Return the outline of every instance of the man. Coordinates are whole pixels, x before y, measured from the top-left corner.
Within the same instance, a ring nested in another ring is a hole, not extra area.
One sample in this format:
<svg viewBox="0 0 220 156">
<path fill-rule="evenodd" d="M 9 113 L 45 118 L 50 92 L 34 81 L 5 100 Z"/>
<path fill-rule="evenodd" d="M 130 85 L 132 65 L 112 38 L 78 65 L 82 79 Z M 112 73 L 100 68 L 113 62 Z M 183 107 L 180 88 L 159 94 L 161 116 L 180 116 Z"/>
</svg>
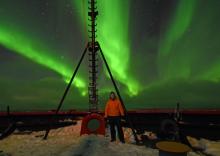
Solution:
<svg viewBox="0 0 220 156">
<path fill-rule="evenodd" d="M 111 142 L 115 141 L 116 139 L 116 135 L 115 126 L 117 127 L 118 133 L 119 138 L 122 143 L 125 143 L 124 136 L 121 124 L 121 117 L 124 116 L 124 110 L 121 103 L 119 99 L 117 99 L 115 94 L 116 93 L 112 92 L 110 93 L 110 97 L 106 104 L 105 111 L 105 118 L 107 118 L 110 126 L 111 136 Z"/>
</svg>

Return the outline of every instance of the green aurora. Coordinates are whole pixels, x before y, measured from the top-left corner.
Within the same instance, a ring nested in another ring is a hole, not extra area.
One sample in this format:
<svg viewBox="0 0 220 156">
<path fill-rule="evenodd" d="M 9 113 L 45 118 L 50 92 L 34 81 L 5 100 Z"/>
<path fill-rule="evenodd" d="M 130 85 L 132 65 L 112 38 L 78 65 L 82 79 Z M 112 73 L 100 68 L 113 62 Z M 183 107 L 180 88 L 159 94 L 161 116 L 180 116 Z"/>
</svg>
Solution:
<svg viewBox="0 0 220 156">
<path fill-rule="evenodd" d="M 43 45 L 32 37 L 31 36 L 32 40 L 29 40 L 30 37 L 22 32 L 16 31 L 15 27 L 10 28 L 8 24 L 4 27 L 3 23 L 1 23 L 0 28 L 0 43 L 5 47 L 21 55 L 30 59 L 36 63 L 37 63 L 46 67 L 63 76 L 64 80 L 68 82 L 71 78 L 72 72 L 71 68 L 55 58 L 55 57 L 51 56 L 49 51 L 48 48 Z M 80 78 L 76 77 L 74 83 L 75 81 L 75 86 L 79 88 L 84 89 L 86 88 L 86 85 L 84 81 Z"/>
<path fill-rule="evenodd" d="M 208 1 L 190 0 L 166 1 L 171 4 L 169 9 L 164 9 L 167 7 L 162 0 L 150 0 L 144 4 L 140 1 L 134 2 L 130 0 L 125 1 L 111 0 L 98 1 L 97 38 L 100 43 L 114 76 L 116 79 L 125 101 L 128 108 L 166 108 L 175 107 L 176 102 L 180 102 L 184 108 L 220 108 L 220 102 L 219 94 L 220 90 L 220 34 L 219 30 L 220 24 L 218 20 L 220 15 L 220 1 L 216 0 Z M 21 77 L 27 81 L 16 80 L 9 71 L 2 73 L 0 78 L 1 92 L 1 100 L 0 105 L 3 110 L 8 105 L 15 109 L 54 109 L 57 105 L 66 85 L 72 73 L 88 39 L 87 32 L 87 4 L 86 0 L 65 0 L 63 1 L 57 0 L 50 4 L 50 9 L 47 16 L 43 18 L 45 20 L 50 19 L 49 25 L 57 24 L 56 31 L 59 30 L 62 37 L 56 41 L 49 39 L 55 31 L 49 32 L 50 26 L 42 32 L 43 26 L 43 21 L 34 18 L 35 13 L 32 13 L 32 7 L 42 5 L 35 2 L 28 9 L 23 11 L 19 10 L 25 6 L 23 3 L 16 6 L 8 6 L 9 2 L 5 0 L 0 2 L 0 44 L 3 48 L 0 52 L 1 69 L 25 70 L 32 71 L 31 67 L 36 68 L 37 72 L 41 73 L 41 78 L 37 79 L 30 76 L 31 73 L 26 73 Z M 71 89 L 71 92 L 66 101 L 64 108 L 87 108 L 87 87 L 88 79 L 86 74 L 88 69 L 84 65 L 77 76 Z M 100 63 L 100 105 L 102 109 L 108 92 L 113 89 L 109 78 L 101 62 Z M 12 55 L 6 57 L 4 53 L 14 53 L 16 57 L 21 56 L 25 58 L 24 62 L 28 65 L 20 65 L 18 61 L 10 62 L 6 60 L 4 64 L 4 59 Z M 145 26 L 152 24 L 148 19 L 154 19 L 155 15 L 159 21 L 159 26 L 155 29 L 157 33 L 150 35 Z M 148 3 L 157 6 L 154 12 L 159 13 L 160 16 L 148 13 L 151 8 L 147 8 Z M 20 20 L 16 17 L 18 12 L 22 12 L 24 17 Z M 74 13 L 66 18 L 66 11 Z M 73 50 L 73 55 L 68 53 Z M 139 5 L 140 8 L 133 9 Z M 23 87 L 19 86 L 23 83 Z M 50 70 L 52 73 L 48 74 Z"/>
<path fill-rule="evenodd" d="M 185 79 L 189 81 L 204 80 L 215 82 L 219 82 L 220 78 L 219 71 L 219 55 L 215 55 L 219 51 L 218 47 L 220 35 L 218 29 L 219 23 L 217 20 L 219 17 L 219 12 L 220 2 L 214 1 L 207 3 L 203 3 L 196 0 L 187 0 L 185 1 L 181 1 L 176 9 L 176 14 L 174 14 L 170 21 L 169 26 L 164 34 L 163 39 L 160 44 L 158 62 L 161 79 L 165 79 L 180 78 Z M 207 7 L 203 6 L 207 5 Z"/>
<path fill-rule="evenodd" d="M 131 96 L 133 95 L 137 95 L 139 91 L 139 85 L 138 83 L 129 72 L 130 56 L 130 46 L 129 37 L 130 39 L 129 32 L 129 1 L 125 1 L 111 0 L 112 1 L 106 0 L 102 0 L 97 3 L 97 6 L 99 13 L 97 17 L 97 39 L 100 43 L 103 51 L 106 57 L 114 75 L 116 79 L 128 87 L 128 92 Z M 85 31 L 84 33 L 88 41 L 88 36 L 86 35 L 88 30 L 87 25 L 89 24 L 85 17 L 88 10 L 88 5 L 87 0 L 77 1 L 73 0 L 73 9 L 75 5 L 79 11 L 80 10 L 79 18 L 82 22 L 81 26 Z M 114 11 L 111 9 L 114 8 Z M 123 62 L 122 60 L 123 57 Z"/>
</svg>

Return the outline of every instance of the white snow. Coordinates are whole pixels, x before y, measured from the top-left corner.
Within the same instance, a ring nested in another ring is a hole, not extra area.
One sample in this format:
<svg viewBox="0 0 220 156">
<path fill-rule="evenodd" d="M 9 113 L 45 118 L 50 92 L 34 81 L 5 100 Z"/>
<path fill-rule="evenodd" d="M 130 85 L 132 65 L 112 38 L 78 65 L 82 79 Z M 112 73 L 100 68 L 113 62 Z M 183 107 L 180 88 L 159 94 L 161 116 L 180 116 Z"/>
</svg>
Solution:
<svg viewBox="0 0 220 156">
<path fill-rule="evenodd" d="M 42 140 L 43 131 L 39 132 L 33 132 L 30 134 L 13 134 L 5 139 L 0 141 L 0 151 L 4 151 L 4 153 L 7 153 L 12 156 L 80 156 L 78 155 L 85 156 L 122 156 L 158 156 L 159 154 L 158 150 L 145 147 L 146 146 L 138 146 L 130 143 L 129 139 L 127 139 L 125 144 L 118 142 L 109 142 L 110 138 L 108 137 L 91 135 L 79 136 L 80 132 L 80 123 L 74 126 L 70 126 L 53 130 L 52 129 L 47 140 Z M 220 142 L 215 142 L 202 139 L 201 140 L 197 140 L 191 137 L 189 139 L 194 145 L 204 149 L 205 152 L 211 154 L 215 156 L 219 156 L 220 150 Z M 193 152 L 189 152 L 188 156 L 197 156 L 199 155 Z M 124 129 L 125 135 L 129 136 L 131 131 Z M 0 156 L 3 155 L 1 152 Z"/>
<path fill-rule="evenodd" d="M 202 138 L 203 139 L 198 139 L 191 137 L 187 137 L 191 145 L 196 148 L 200 149 L 204 151 L 204 153 L 215 156 L 220 156 L 220 141 L 212 141 Z"/>
<path fill-rule="evenodd" d="M 111 142 L 107 139 L 105 137 L 101 136 L 89 135 L 91 136 L 83 136 L 80 140 L 79 144 L 71 147 L 65 152 L 60 155 L 63 156 L 80 156 L 78 155 L 87 156 L 104 156 L 102 155 L 109 156 L 140 156 L 144 155 L 153 156 L 157 156 L 158 154 L 158 150 L 154 149 L 147 148 L 143 146 L 139 146 L 130 144 L 124 144 L 117 142 Z"/>
<path fill-rule="evenodd" d="M 80 136 L 79 137 L 80 131 L 80 123 L 74 126 L 70 126 L 53 130 L 49 133 L 49 136 L 47 140 L 42 140 L 42 137 L 46 131 L 34 132 L 30 134 L 22 134 L 24 135 L 13 134 L 6 138 L 7 139 L 0 140 L 0 150 L 1 150 L 12 155 L 13 156 L 55 156 L 64 151 L 70 146 L 79 142 Z"/>
</svg>

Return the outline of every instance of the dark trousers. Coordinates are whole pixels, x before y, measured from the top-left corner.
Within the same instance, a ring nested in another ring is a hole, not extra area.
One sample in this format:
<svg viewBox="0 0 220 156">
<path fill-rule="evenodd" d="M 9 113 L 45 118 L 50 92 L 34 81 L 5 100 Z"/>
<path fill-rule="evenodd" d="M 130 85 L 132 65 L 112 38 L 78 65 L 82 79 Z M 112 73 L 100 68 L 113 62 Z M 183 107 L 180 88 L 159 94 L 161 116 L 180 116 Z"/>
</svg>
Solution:
<svg viewBox="0 0 220 156">
<path fill-rule="evenodd" d="M 121 118 L 120 116 L 117 116 L 113 117 L 108 117 L 109 124 L 110 126 L 111 136 L 111 140 L 114 141 L 116 140 L 116 134 L 115 125 L 118 131 L 118 136 L 120 141 L 124 143 L 125 142 L 124 138 L 124 134 L 122 128 L 121 122 Z"/>
</svg>

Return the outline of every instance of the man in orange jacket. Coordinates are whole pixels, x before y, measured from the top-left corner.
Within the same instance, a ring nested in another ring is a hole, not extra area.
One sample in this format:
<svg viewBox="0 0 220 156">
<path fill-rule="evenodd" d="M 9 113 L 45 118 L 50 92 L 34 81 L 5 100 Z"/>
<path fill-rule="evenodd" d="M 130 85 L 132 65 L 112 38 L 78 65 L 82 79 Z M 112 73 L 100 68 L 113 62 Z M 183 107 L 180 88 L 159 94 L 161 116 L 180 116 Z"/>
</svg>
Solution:
<svg viewBox="0 0 220 156">
<path fill-rule="evenodd" d="M 111 142 L 115 141 L 116 139 L 116 135 L 115 126 L 117 127 L 118 133 L 119 138 L 122 143 L 125 143 L 124 138 L 124 136 L 121 124 L 121 117 L 124 116 L 124 110 L 121 103 L 119 99 L 117 99 L 115 94 L 116 93 L 112 92 L 110 94 L 110 99 L 107 101 L 105 109 L 105 119 L 106 117 L 108 121 L 110 126 L 111 136 Z"/>
</svg>

